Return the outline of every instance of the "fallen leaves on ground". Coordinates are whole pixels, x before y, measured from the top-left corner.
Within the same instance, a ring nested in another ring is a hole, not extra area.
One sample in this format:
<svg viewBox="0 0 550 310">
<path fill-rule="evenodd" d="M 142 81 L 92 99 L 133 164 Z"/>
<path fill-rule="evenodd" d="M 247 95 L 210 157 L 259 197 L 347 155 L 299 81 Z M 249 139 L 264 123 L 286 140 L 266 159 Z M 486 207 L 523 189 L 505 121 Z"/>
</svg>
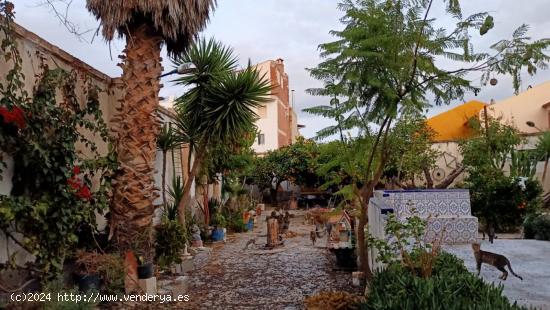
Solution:
<svg viewBox="0 0 550 310">
<path fill-rule="evenodd" d="M 322 292 L 318 294 L 305 298 L 305 304 L 307 310 L 315 310 L 330 309 L 339 310 L 358 309 L 358 303 L 364 300 L 364 297 L 358 296 L 347 292 L 339 291 L 337 292 Z"/>
</svg>

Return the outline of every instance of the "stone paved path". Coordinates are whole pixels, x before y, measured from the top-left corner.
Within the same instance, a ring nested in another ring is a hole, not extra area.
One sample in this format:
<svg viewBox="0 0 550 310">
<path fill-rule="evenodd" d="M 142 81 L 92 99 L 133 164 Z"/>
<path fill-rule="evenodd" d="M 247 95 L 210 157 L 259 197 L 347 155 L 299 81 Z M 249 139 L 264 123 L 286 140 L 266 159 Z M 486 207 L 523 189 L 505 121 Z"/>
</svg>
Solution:
<svg viewBox="0 0 550 310">
<path fill-rule="evenodd" d="M 351 276 L 350 272 L 334 271 L 334 256 L 325 247 L 325 239 L 317 240 L 316 248 L 311 245 L 309 234 L 313 226 L 304 224 L 303 211 L 290 211 L 296 216 L 291 219 L 290 231 L 298 234 L 294 237 L 285 239 L 284 247 L 269 251 L 261 249 L 266 241 L 266 222 L 258 222 L 253 232 L 230 235 L 226 244 L 215 245 L 212 251 L 199 253 L 195 258 L 196 269 L 190 274 L 191 281 L 189 292 L 191 301 L 185 308 L 192 309 L 302 309 L 304 297 L 322 291 L 343 290 L 352 292 L 356 289 L 351 286 Z M 244 250 L 247 241 L 256 236 L 256 245 Z M 265 212 L 261 217 L 265 219 Z"/>
<path fill-rule="evenodd" d="M 502 235 L 499 235 L 499 239 L 494 240 L 494 244 L 490 244 L 487 240 L 483 241 L 480 240 L 482 250 L 502 254 L 506 256 L 510 261 L 513 269 L 516 273 L 523 277 L 523 282 L 510 274 L 507 280 L 503 281 L 498 278 L 502 273 L 495 268 L 484 264 L 481 270 L 481 275 L 484 280 L 489 283 L 501 284 L 505 287 L 503 293 L 512 301 L 516 301 L 522 305 L 535 307 L 538 309 L 550 310 L 550 259 L 550 241 L 524 240 L 505 240 L 501 239 Z M 476 265 L 472 250 L 470 245 L 456 245 L 452 246 L 445 246 L 446 250 L 464 260 L 465 266 L 472 272 L 476 273 Z"/>
</svg>

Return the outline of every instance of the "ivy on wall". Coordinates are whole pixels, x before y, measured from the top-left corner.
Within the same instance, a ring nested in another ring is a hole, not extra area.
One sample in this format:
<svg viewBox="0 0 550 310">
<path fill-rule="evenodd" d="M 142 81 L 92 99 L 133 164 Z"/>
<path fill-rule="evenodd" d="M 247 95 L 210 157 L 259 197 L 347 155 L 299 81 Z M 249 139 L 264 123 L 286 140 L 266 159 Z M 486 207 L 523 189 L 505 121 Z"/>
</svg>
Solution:
<svg viewBox="0 0 550 310">
<path fill-rule="evenodd" d="M 10 195 L 0 195 L 0 230 L 23 249 L 35 257 L 33 270 L 43 273 L 46 277 L 54 276 L 61 271 L 64 259 L 78 242 L 78 230 L 85 225 L 95 229 L 95 214 L 104 212 L 109 205 L 112 173 L 116 168 L 116 157 L 110 146 L 107 154 L 100 154 L 95 141 L 110 142 L 107 126 L 102 117 L 99 102 L 100 89 L 87 77 L 74 71 L 69 72 L 60 68 L 49 68 L 43 55 L 37 54 L 39 73 L 35 76 L 36 82 L 31 95 L 25 91 L 25 77 L 22 70 L 22 62 L 13 33 L 13 5 L 6 1 L 0 1 L 0 34 L 3 38 L 0 47 L 0 59 L 11 66 L 5 77 L 5 82 L 0 83 L 0 154 L 7 154 L 13 159 L 14 167 L 12 182 L 13 186 Z M 16 268 L 14 252 L 11 256 L 10 262 L 3 267 Z M 0 167 L 6 167 L 5 160 L 0 157 Z"/>
</svg>

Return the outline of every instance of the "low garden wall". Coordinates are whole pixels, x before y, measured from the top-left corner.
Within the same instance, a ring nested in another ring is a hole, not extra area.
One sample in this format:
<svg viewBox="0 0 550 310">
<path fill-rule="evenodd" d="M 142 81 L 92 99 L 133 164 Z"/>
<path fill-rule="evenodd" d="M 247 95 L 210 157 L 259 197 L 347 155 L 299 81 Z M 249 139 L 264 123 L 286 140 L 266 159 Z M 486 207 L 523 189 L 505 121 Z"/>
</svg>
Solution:
<svg viewBox="0 0 550 310">
<path fill-rule="evenodd" d="M 371 198 L 369 208 L 369 232 L 373 237 L 384 240 L 390 237 L 385 235 L 385 223 L 389 214 L 394 214 L 399 221 L 404 221 L 408 218 L 415 215 L 426 220 L 426 231 L 425 240 L 429 242 L 440 241 L 445 244 L 473 243 L 477 240 L 478 228 L 478 219 L 471 215 L 470 197 L 468 190 L 457 189 L 459 190 L 398 190 L 376 191 L 373 198 Z M 370 249 L 370 263 L 374 270 L 383 267 L 376 261 L 377 253 L 376 249 Z"/>
</svg>

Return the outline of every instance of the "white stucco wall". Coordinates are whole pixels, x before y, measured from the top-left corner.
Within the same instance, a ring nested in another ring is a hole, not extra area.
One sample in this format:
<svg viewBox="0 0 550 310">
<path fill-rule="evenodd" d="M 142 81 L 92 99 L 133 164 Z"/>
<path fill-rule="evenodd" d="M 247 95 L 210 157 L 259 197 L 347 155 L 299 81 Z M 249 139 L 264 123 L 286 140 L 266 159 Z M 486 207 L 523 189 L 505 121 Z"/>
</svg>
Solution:
<svg viewBox="0 0 550 310">
<path fill-rule="evenodd" d="M 531 88 L 519 94 L 497 102 L 489 107 L 489 113 L 496 117 L 502 117 L 503 121 L 511 123 L 523 133 L 530 134 L 537 133 L 539 130 L 526 125 L 527 120 L 535 123 L 538 128 L 542 130 L 550 130 L 549 125 L 548 111 L 542 106 L 550 102 L 550 80 Z"/>
<path fill-rule="evenodd" d="M 278 140 L 278 109 L 277 105 L 280 104 L 276 98 L 277 97 L 272 97 L 273 99 L 265 104 L 266 110 L 266 117 L 260 118 L 256 121 L 256 125 L 258 128 L 258 132 L 265 135 L 265 144 L 261 145 L 258 144 L 258 137 L 256 137 L 256 140 L 253 146 L 254 151 L 259 154 L 264 153 L 268 151 L 277 149 L 279 147 Z"/>
</svg>

